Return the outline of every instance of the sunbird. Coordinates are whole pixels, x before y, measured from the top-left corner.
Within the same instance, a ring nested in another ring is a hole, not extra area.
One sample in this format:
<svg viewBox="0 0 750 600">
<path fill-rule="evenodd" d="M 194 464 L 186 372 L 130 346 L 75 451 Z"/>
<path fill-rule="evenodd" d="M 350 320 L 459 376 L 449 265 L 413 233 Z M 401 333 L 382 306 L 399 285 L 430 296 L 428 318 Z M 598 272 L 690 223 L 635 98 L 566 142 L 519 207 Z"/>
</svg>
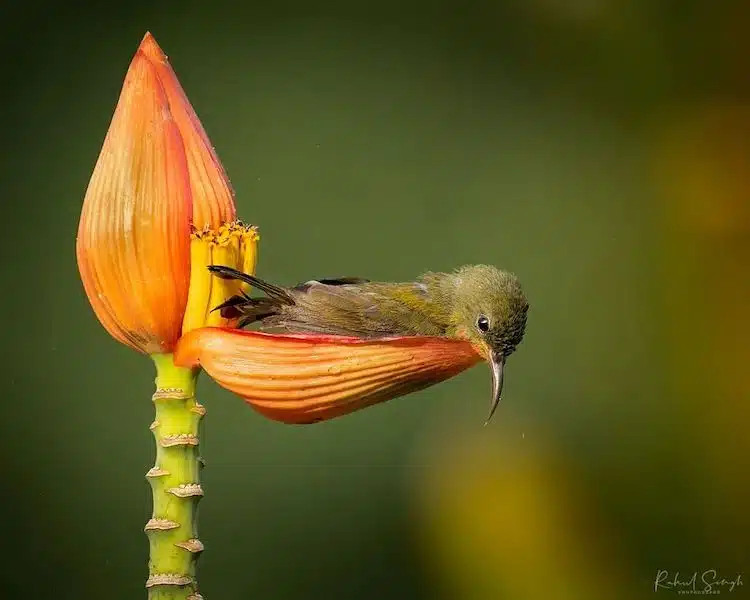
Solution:
<svg viewBox="0 0 750 600">
<path fill-rule="evenodd" d="M 487 424 L 495 412 L 502 395 L 505 363 L 523 339 L 529 305 L 516 275 L 488 265 L 466 265 L 450 273 L 426 272 L 415 281 L 397 283 L 372 281 L 354 277 L 327 278 L 308 281 L 292 287 L 275 285 L 227 266 L 212 265 L 207 268 L 217 277 L 242 281 L 263 292 L 265 297 L 255 298 L 243 293 L 233 296 L 213 309 L 221 311 L 222 317 L 238 320 L 239 328 L 255 323 L 261 331 L 334 335 L 371 339 L 398 336 L 434 336 L 469 341 L 490 365 L 492 377 L 492 394 Z"/>
</svg>

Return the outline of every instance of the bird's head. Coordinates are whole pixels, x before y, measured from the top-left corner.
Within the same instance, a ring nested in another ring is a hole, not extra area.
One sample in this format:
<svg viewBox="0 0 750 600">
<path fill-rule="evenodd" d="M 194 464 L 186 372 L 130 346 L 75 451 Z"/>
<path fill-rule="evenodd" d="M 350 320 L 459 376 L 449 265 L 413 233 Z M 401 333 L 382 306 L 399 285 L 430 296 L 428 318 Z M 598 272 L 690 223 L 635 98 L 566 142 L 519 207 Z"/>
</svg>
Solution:
<svg viewBox="0 0 750 600">
<path fill-rule="evenodd" d="M 487 265 L 473 265 L 463 267 L 454 273 L 452 306 L 453 312 L 452 319 L 455 324 L 457 334 L 470 341 L 489 362 L 492 370 L 493 380 L 493 395 L 490 416 L 494 413 L 502 393 L 504 363 L 522 341 L 525 331 L 529 304 L 515 275 Z"/>
</svg>

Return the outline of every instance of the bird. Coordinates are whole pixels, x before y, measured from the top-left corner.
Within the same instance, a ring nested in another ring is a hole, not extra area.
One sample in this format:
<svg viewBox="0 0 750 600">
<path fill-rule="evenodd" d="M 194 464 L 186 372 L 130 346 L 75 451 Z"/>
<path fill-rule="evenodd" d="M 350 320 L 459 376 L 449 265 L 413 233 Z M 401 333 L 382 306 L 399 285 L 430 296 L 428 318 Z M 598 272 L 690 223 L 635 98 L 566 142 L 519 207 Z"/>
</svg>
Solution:
<svg viewBox="0 0 750 600">
<path fill-rule="evenodd" d="M 317 334 L 372 339 L 399 336 L 432 336 L 469 341 L 490 366 L 492 377 L 492 394 L 489 413 L 484 425 L 490 422 L 501 399 L 506 361 L 519 345 L 525 335 L 529 303 L 515 274 L 488 265 L 464 265 L 451 272 L 426 272 L 412 282 L 376 282 L 357 277 L 325 278 L 307 281 L 291 287 L 280 286 L 225 265 L 211 265 L 207 268 L 219 278 L 243 282 L 264 293 L 264 297 L 251 297 L 244 292 L 233 296 L 212 309 L 228 319 L 238 319 L 237 326 L 243 328 L 253 324 L 265 332 Z"/>
</svg>

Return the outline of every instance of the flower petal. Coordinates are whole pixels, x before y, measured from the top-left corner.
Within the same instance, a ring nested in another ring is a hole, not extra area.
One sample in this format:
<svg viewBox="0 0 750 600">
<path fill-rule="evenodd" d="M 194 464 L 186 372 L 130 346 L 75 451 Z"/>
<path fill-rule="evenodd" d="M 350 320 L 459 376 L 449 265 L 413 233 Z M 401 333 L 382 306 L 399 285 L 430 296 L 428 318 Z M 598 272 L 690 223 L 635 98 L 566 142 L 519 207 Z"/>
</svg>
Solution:
<svg viewBox="0 0 750 600">
<path fill-rule="evenodd" d="M 206 226 L 217 230 L 222 224 L 236 220 L 236 211 L 234 203 L 234 191 L 223 167 L 203 127 L 167 59 L 151 33 L 146 33 L 139 50 L 148 58 L 154 68 L 166 93 L 171 113 L 177 123 L 184 142 L 190 176 L 193 201 L 193 223 L 196 228 L 201 229 Z"/>
<path fill-rule="evenodd" d="M 145 55 L 138 51 L 127 73 L 118 103 L 85 196 L 79 226 L 76 248 L 79 270 L 89 301 L 102 324 L 115 339 L 140 351 L 149 353 L 170 351 L 179 336 L 188 292 L 190 268 L 190 225 L 192 206 L 186 158 L 179 130 L 170 112 L 167 97 L 155 69 Z"/>
<path fill-rule="evenodd" d="M 433 337 L 400 337 L 365 340 L 350 337 L 307 335 L 276 335 L 209 327 L 194 330 L 181 338 L 175 351 L 175 363 L 181 366 L 200 366 L 222 386 L 244 398 L 257 411 L 269 418 L 287 423 L 311 423 L 336 417 L 425 388 L 451 377 L 480 361 L 480 357 L 469 342 Z"/>
</svg>

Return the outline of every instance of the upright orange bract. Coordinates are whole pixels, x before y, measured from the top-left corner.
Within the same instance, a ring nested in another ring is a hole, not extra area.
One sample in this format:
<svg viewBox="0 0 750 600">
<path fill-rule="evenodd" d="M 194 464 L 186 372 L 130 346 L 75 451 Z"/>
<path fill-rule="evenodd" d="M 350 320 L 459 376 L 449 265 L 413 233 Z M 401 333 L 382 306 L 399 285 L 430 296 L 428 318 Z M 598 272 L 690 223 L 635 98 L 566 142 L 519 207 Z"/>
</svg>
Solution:
<svg viewBox="0 0 750 600">
<path fill-rule="evenodd" d="M 170 351 L 181 333 L 182 315 L 187 300 L 190 270 L 190 224 L 192 216 L 192 201 L 185 152 L 180 131 L 170 112 L 167 97 L 156 70 L 146 56 L 139 50 L 130 65 L 112 121 L 86 193 L 81 216 L 77 241 L 77 257 L 82 280 L 92 306 L 101 323 L 114 338 L 140 351 L 150 353 Z"/>
<path fill-rule="evenodd" d="M 153 67 L 166 94 L 170 112 L 179 129 L 184 145 L 192 191 L 193 211 L 192 216 L 194 228 L 201 229 L 207 226 L 217 230 L 222 224 L 236 220 L 236 214 L 233 189 L 224 169 L 203 127 L 168 61 L 164 53 L 150 34 L 146 34 L 139 50 L 149 61 Z"/>
<path fill-rule="evenodd" d="M 164 54 L 150 34 L 146 34 L 128 70 L 119 100 L 86 194 L 81 216 L 76 249 L 80 273 L 88 298 L 100 322 L 115 339 L 147 354 L 170 352 L 181 334 L 190 283 L 191 257 L 191 226 L 199 230 L 205 227 L 216 229 L 236 218 L 231 184 L 200 122 Z"/>
</svg>

